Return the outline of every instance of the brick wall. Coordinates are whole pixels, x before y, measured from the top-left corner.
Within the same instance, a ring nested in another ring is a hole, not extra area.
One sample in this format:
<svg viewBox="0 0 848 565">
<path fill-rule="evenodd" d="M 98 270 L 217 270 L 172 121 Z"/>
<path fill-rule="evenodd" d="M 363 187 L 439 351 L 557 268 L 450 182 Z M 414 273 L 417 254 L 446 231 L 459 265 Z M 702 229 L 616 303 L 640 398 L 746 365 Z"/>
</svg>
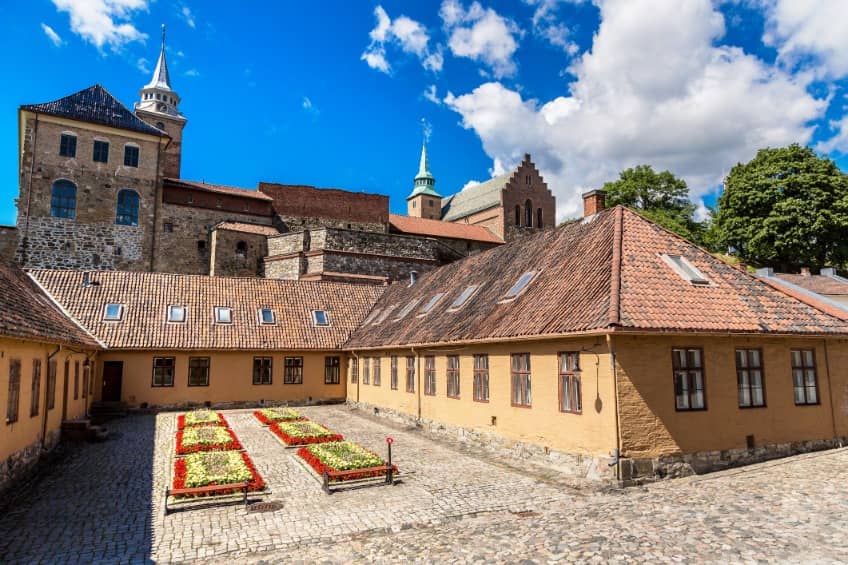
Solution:
<svg viewBox="0 0 848 565">
<path fill-rule="evenodd" d="M 317 218 L 338 220 L 335 227 L 346 227 L 349 222 L 352 228 L 363 229 L 368 225 L 382 226 L 378 231 L 386 231 L 389 213 L 389 198 L 383 195 L 360 193 L 334 189 L 325 189 L 301 185 L 287 185 L 261 182 L 258 187 L 260 191 L 274 198 L 273 209 L 279 216 L 294 218 Z"/>
<path fill-rule="evenodd" d="M 17 229 L 13 226 L 0 226 L 0 260 L 13 260 L 15 256 L 17 247 L 18 240 Z"/>
<path fill-rule="evenodd" d="M 78 122 L 58 121 L 40 115 L 37 126 L 34 115 L 26 114 L 23 153 L 20 174 L 20 196 L 18 202 L 18 258 L 26 267 L 51 267 L 144 270 L 150 267 L 153 222 L 157 188 L 159 140 L 140 134 Z M 58 179 L 68 179 L 76 185 L 76 210 L 73 218 L 54 218 L 51 214 L 52 184 Z M 117 198 L 121 189 L 134 190 L 139 196 L 138 226 L 116 225 Z M 64 131 L 77 135 L 76 156 L 72 158 L 59 156 L 60 137 Z M 127 143 L 134 143 L 140 148 L 139 167 L 124 167 L 124 148 Z M 95 139 L 109 141 L 108 163 L 93 162 L 93 143 Z"/>
<path fill-rule="evenodd" d="M 542 222 L 541 229 L 555 228 L 555 218 L 556 204 L 555 199 L 539 172 L 527 156 L 507 183 L 502 193 L 502 198 L 504 213 L 504 240 L 509 241 L 528 234 L 537 232 L 540 228 L 538 224 L 538 210 L 542 210 Z M 525 210 L 527 201 L 530 201 L 532 214 L 531 224 L 528 228 Z M 516 222 L 516 206 L 520 206 L 520 220 Z"/>
<path fill-rule="evenodd" d="M 273 212 L 270 202 L 247 197 L 190 188 L 184 185 L 176 185 L 169 181 L 165 181 L 163 189 L 163 202 L 170 204 L 175 204 L 225 212 L 230 212 L 254 216 L 253 223 L 270 223 L 270 219 L 255 219 L 259 218 L 270 218 Z"/>
</svg>

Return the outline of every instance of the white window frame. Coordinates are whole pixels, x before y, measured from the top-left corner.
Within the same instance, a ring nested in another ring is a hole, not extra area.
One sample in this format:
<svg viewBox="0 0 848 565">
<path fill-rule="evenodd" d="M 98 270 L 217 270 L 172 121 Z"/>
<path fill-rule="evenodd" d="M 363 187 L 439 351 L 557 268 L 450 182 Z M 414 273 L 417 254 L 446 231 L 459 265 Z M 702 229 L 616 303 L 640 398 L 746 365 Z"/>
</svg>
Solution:
<svg viewBox="0 0 848 565">
<path fill-rule="evenodd" d="M 119 303 L 108 303 L 104 306 L 103 315 L 103 320 L 106 321 L 115 322 L 122 321 L 124 317 L 124 305 Z M 110 306 L 118 306 L 118 317 L 109 317 L 108 312 Z"/>
<path fill-rule="evenodd" d="M 231 325 L 233 322 L 233 309 L 230 307 L 214 307 L 213 312 L 214 320 L 216 324 L 227 325 Z M 228 320 L 222 320 L 220 314 L 227 311 L 228 315 Z"/>
<path fill-rule="evenodd" d="M 421 300 L 420 298 L 414 298 L 402 309 L 394 319 L 394 321 L 399 321 L 406 317 L 409 313 L 417 307 Z"/>
<path fill-rule="evenodd" d="M 663 262 L 667 265 L 684 280 L 696 286 L 711 286 L 712 282 L 696 267 L 683 255 L 675 254 L 667 254 L 663 253 L 659 255 Z M 692 272 L 687 273 L 686 269 Z"/>
<path fill-rule="evenodd" d="M 428 301 L 423 304 L 418 313 L 418 317 L 423 317 L 430 313 L 437 304 L 440 303 L 445 296 L 445 292 L 440 292 L 432 296 Z"/>
<path fill-rule="evenodd" d="M 167 307 L 166 314 L 166 319 L 168 323 L 186 323 L 188 316 L 188 307 L 180 304 L 172 304 Z M 173 319 L 173 308 L 181 308 L 183 312 L 182 320 L 177 320 Z"/>
<path fill-rule="evenodd" d="M 537 270 L 531 270 L 523 273 L 510 288 L 504 296 L 498 303 L 512 302 L 522 295 L 538 277 L 541 271 Z M 528 275 L 531 277 L 511 296 L 509 295 L 519 284 L 523 278 Z"/>
<path fill-rule="evenodd" d="M 331 327 L 330 317 L 328 311 L 320 309 L 315 309 L 317 310 L 312 310 L 312 319 L 314 327 Z M 323 313 L 324 317 L 325 317 L 326 323 L 323 324 L 319 323 L 318 314 L 319 312 Z"/>
<path fill-rule="evenodd" d="M 476 295 L 482 287 L 482 285 L 470 285 L 465 287 L 459 295 L 451 304 L 447 310 L 447 312 L 455 312 L 461 309 L 471 301 Z M 467 296 L 461 303 L 457 304 L 460 299 L 469 289 L 472 289 L 470 293 Z"/>
<path fill-rule="evenodd" d="M 276 325 L 276 314 L 272 308 L 259 308 L 257 312 L 258 317 L 258 321 L 260 325 Z M 264 310 L 270 312 L 271 316 L 271 322 L 265 321 L 263 314 Z"/>
</svg>

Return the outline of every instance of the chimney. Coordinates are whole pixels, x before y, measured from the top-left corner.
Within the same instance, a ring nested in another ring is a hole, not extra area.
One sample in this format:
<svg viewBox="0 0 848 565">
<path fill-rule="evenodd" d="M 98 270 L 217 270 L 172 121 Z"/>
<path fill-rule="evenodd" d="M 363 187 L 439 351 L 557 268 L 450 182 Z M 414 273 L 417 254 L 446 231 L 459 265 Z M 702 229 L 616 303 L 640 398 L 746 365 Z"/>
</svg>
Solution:
<svg viewBox="0 0 848 565">
<path fill-rule="evenodd" d="M 809 267 L 803 267 L 801 268 L 801 272 L 800 274 L 805 277 L 807 277 L 811 276 L 811 275 Z"/>
<path fill-rule="evenodd" d="M 584 204 L 584 217 L 589 217 L 605 209 L 605 199 L 606 193 L 602 190 L 598 189 L 587 192 L 582 195 Z"/>
<path fill-rule="evenodd" d="M 87 288 L 91 286 L 90 277 L 90 273 L 88 272 L 83 272 L 82 281 L 82 286 L 83 288 Z"/>
<path fill-rule="evenodd" d="M 418 274 L 417 271 L 410 271 L 410 282 L 409 286 L 411 287 L 412 286 L 416 283 Z"/>
<path fill-rule="evenodd" d="M 763 267 L 765 268 L 760 268 L 756 270 L 756 275 L 762 277 L 769 278 L 774 276 L 774 269 L 770 267 Z"/>
<path fill-rule="evenodd" d="M 824 276 L 833 277 L 837 276 L 837 273 L 835 268 L 831 267 L 824 267 L 820 269 L 820 274 Z"/>
</svg>

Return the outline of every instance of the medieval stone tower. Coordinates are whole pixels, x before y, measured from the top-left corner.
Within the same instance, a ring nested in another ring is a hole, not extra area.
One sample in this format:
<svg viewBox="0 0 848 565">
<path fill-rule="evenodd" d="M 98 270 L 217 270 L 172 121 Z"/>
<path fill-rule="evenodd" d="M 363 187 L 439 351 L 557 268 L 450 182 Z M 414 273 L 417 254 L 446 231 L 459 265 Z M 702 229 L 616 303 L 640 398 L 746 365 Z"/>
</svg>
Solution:
<svg viewBox="0 0 848 565">
<path fill-rule="evenodd" d="M 420 159 L 419 170 L 414 179 L 414 188 L 411 194 L 407 197 L 408 207 L 408 216 L 437 220 L 441 220 L 441 196 L 435 189 L 435 179 L 430 171 L 427 151 L 426 140 L 423 145 Z"/>
</svg>

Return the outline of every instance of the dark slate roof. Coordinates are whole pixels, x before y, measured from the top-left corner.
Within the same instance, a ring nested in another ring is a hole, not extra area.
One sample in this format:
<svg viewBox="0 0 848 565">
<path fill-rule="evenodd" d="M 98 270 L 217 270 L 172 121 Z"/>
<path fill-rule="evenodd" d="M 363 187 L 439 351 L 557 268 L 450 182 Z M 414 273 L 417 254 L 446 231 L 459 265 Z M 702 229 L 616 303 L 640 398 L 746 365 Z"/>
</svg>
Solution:
<svg viewBox="0 0 848 565">
<path fill-rule="evenodd" d="M 638 331 L 777 334 L 848 335 L 848 323 L 744 273 L 632 211 L 619 206 L 581 221 L 506 244 L 423 274 L 413 286 L 397 283 L 388 288 L 365 321 L 352 335 L 345 347 L 353 349 L 435 345 L 472 341 L 575 334 Z M 682 255 L 711 282 L 707 285 L 694 285 L 680 276 L 662 259 L 661 254 Z M 521 275 L 531 270 L 539 273 L 518 298 L 508 302 L 501 300 Z M 478 292 L 457 312 L 448 312 L 449 305 L 470 285 L 482 285 Z M 445 295 L 425 316 L 418 316 L 421 306 L 439 292 Z M 404 307 L 417 300 L 413 309 L 399 319 Z"/>
<path fill-rule="evenodd" d="M 157 136 L 167 136 L 164 132 L 148 124 L 139 118 L 99 84 L 54 101 L 40 104 L 23 105 L 19 109 L 55 116 L 104 125 L 115 128 L 129 130 Z"/>
<path fill-rule="evenodd" d="M 91 349 L 100 347 L 93 337 L 86 332 L 66 315 L 59 308 L 33 280 L 14 263 L 9 261 L 0 261 L 0 332 L 0 336 L 51 343 L 72 345 Z"/>
</svg>

